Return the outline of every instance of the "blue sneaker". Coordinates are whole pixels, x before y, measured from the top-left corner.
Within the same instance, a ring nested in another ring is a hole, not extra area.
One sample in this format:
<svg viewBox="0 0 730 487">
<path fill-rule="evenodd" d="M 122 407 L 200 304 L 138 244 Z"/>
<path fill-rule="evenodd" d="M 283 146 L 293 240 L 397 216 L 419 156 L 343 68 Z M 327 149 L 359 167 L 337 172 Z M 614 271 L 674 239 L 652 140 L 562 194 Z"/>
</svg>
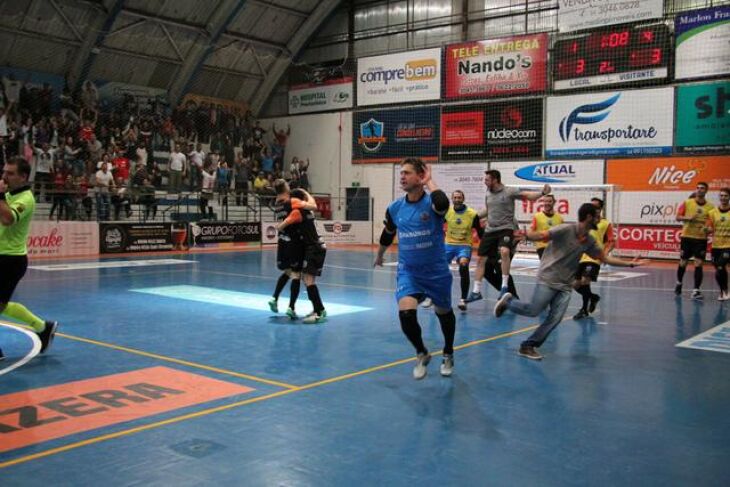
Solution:
<svg viewBox="0 0 730 487">
<path fill-rule="evenodd" d="M 500 290 L 499 296 L 498 299 L 502 297 L 509 292 L 509 288 L 507 287 L 502 287 Z"/>
<path fill-rule="evenodd" d="M 466 303 L 474 302 L 483 299 L 481 292 L 470 292 L 466 299 L 465 300 Z"/>
</svg>

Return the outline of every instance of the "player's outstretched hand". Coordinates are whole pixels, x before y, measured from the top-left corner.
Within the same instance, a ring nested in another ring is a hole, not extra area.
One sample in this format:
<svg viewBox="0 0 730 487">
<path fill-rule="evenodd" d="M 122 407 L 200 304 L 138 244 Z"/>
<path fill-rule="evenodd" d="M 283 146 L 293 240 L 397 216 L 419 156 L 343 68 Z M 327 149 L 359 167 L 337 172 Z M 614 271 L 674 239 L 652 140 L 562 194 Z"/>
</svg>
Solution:
<svg viewBox="0 0 730 487">
<path fill-rule="evenodd" d="M 637 267 L 645 265 L 649 263 L 650 262 L 648 259 L 644 259 L 637 257 L 631 261 L 632 266 L 630 267 Z"/>
</svg>

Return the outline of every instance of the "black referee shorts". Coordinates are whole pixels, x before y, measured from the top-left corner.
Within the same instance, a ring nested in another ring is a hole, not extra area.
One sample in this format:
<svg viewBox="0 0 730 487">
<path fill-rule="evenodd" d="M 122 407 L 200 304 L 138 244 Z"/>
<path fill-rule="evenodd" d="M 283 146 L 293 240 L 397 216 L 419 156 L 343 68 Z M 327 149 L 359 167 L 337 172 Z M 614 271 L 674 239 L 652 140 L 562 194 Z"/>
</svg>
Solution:
<svg viewBox="0 0 730 487">
<path fill-rule="evenodd" d="M 7 304 L 11 299 L 15 289 L 27 270 L 28 260 L 26 255 L 0 255 L 0 269 L 2 269 L 0 276 L 0 303 Z"/>
</svg>

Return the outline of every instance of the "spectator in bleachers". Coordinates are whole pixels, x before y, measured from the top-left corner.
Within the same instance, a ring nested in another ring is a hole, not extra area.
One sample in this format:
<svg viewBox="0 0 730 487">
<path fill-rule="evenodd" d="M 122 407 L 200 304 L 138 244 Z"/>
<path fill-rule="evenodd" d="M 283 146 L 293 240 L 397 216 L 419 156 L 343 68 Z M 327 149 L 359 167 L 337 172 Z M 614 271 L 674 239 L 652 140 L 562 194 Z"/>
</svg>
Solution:
<svg viewBox="0 0 730 487">
<path fill-rule="evenodd" d="M 216 187 L 219 197 L 218 199 L 219 205 L 227 205 L 227 196 L 230 185 L 230 174 L 231 172 L 225 159 L 222 159 L 220 162 L 216 172 Z"/>
<path fill-rule="evenodd" d="M 36 196 L 40 195 L 41 198 L 45 197 L 46 201 L 49 201 L 49 197 L 48 192 L 52 184 L 55 162 L 56 151 L 46 142 L 40 148 L 36 147 L 35 152 L 35 175 L 34 177 Z"/>
<path fill-rule="evenodd" d="M 63 212 L 65 204 L 65 187 L 66 179 L 65 174 L 61 171 L 56 171 L 53 176 L 52 205 L 49 214 L 49 220 L 53 219 L 54 211 L 58 210 L 57 216 L 58 220 L 63 219 Z"/>
<path fill-rule="evenodd" d="M 251 169 L 249 159 L 245 157 L 240 153 L 239 153 L 234 164 L 233 173 L 234 171 L 236 205 L 239 206 L 243 205 L 248 206 L 248 199 L 249 183 L 251 176 Z"/>
<path fill-rule="evenodd" d="M 101 167 L 96 173 L 95 176 L 94 186 L 96 190 L 97 219 L 101 222 L 109 219 L 110 192 L 114 187 L 114 182 L 112 174 L 109 170 L 107 162 L 102 162 Z"/>
<path fill-rule="evenodd" d="M 90 80 L 86 80 L 83 84 L 81 95 L 81 118 L 96 119 L 97 115 L 98 91 L 95 85 Z"/>
<path fill-rule="evenodd" d="M 186 165 L 186 158 L 184 153 L 180 149 L 182 143 L 176 143 L 170 155 L 168 165 L 168 175 L 169 179 L 168 188 L 168 193 L 180 193 L 182 179 L 185 175 Z"/>
<path fill-rule="evenodd" d="M 274 122 L 272 125 L 272 130 L 274 137 L 274 141 L 272 144 L 272 154 L 275 160 L 278 161 L 283 166 L 284 159 L 285 155 L 285 149 L 287 142 L 288 138 L 291 134 L 291 128 L 288 124 L 286 132 L 282 129 L 277 131 L 275 124 Z"/>
<path fill-rule="evenodd" d="M 151 215 L 153 220 L 156 218 L 157 210 L 157 203 L 155 193 L 155 188 L 149 179 L 145 177 L 142 181 L 142 183 L 139 189 L 139 203 L 144 206 L 144 216 L 145 222 Z"/>
<path fill-rule="evenodd" d="M 114 209 L 114 220 L 119 220 L 121 210 L 124 209 L 127 219 L 132 215 L 131 204 L 131 200 L 129 196 L 128 190 L 124 183 L 124 180 L 120 177 L 115 177 L 115 184 L 111 196 L 111 202 Z"/>
<path fill-rule="evenodd" d="M 273 173 L 274 167 L 274 161 L 273 157 L 269 153 L 268 147 L 264 146 L 261 150 L 260 155 L 261 165 L 261 169 L 264 173 L 269 174 Z"/>
<path fill-rule="evenodd" d="M 215 187 L 216 175 L 216 169 L 211 160 L 207 160 L 203 168 L 200 201 L 200 207 L 201 217 L 205 218 L 208 213 L 212 217 L 212 208 L 209 207 L 209 201 L 213 199 L 213 192 Z"/>
<path fill-rule="evenodd" d="M 261 146 L 263 145 L 263 137 L 264 135 L 267 131 L 260 126 L 260 122 L 257 120 L 252 130 L 252 132 L 253 140 Z"/>
<path fill-rule="evenodd" d="M 206 154 L 203 150 L 202 144 L 198 143 L 194 150 L 194 144 L 190 142 L 189 146 L 188 157 L 190 168 L 190 187 L 191 191 L 199 188 L 202 180 L 202 172 Z"/>
<path fill-rule="evenodd" d="M 92 198 L 89 194 L 89 183 L 88 178 L 85 174 L 75 179 L 77 180 L 73 183 L 76 189 L 76 198 L 75 205 L 77 208 L 79 203 L 83 206 L 87 221 L 91 220 L 93 208 Z"/>
</svg>

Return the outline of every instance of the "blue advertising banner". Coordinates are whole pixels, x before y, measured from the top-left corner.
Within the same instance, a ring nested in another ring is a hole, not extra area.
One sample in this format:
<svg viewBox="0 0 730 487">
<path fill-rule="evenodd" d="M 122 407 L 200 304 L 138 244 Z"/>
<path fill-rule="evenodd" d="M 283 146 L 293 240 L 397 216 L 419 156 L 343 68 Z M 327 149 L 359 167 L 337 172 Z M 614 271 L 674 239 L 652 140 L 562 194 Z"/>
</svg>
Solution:
<svg viewBox="0 0 730 487">
<path fill-rule="evenodd" d="M 677 90 L 677 105 L 675 145 L 678 152 L 683 153 L 723 153 L 730 150 L 730 82 L 725 82 L 679 86 Z"/>
<path fill-rule="evenodd" d="M 439 145 L 439 129 L 440 125 L 439 106 L 401 109 L 355 112 L 353 120 L 353 163 L 357 164 L 372 163 L 396 163 L 407 157 L 419 157 L 426 161 L 436 161 L 438 157 Z"/>
</svg>

